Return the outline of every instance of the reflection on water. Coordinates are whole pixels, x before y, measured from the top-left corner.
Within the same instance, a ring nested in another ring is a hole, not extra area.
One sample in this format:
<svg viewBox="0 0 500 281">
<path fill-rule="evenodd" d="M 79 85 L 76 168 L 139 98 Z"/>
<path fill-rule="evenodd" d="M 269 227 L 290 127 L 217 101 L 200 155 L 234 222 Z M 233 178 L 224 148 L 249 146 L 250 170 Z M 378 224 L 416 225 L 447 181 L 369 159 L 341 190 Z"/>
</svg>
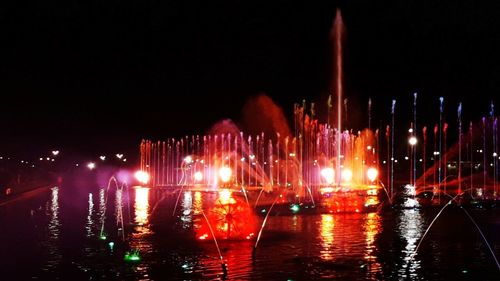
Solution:
<svg viewBox="0 0 500 281">
<path fill-rule="evenodd" d="M 87 220 L 85 228 L 86 232 L 86 237 L 89 238 L 93 236 L 95 234 L 93 233 L 94 225 L 93 214 L 94 206 L 92 193 L 89 193 L 88 200 L 88 207 Z"/>
<path fill-rule="evenodd" d="M 314 271 L 319 278 L 349 278 L 351 270 L 358 272 L 360 279 L 366 279 L 375 280 L 380 278 L 382 268 L 375 251 L 376 250 L 375 241 L 377 236 L 381 231 L 381 218 L 379 214 L 375 213 L 352 213 L 350 214 L 321 214 L 318 223 L 318 256 L 322 259 L 318 262 L 318 267 Z"/>
<path fill-rule="evenodd" d="M 192 219 L 192 206 L 193 204 L 192 195 L 191 191 L 186 191 L 185 193 L 184 191 L 184 196 L 182 204 L 182 213 L 181 218 L 182 226 L 185 230 L 191 227 Z"/>
<path fill-rule="evenodd" d="M 194 194 L 193 215 L 200 215 L 202 211 L 203 204 L 202 203 L 202 193 L 198 191 L 197 190 Z"/>
<path fill-rule="evenodd" d="M 136 188 L 135 191 L 135 202 L 134 206 L 135 212 L 135 221 L 139 226 L 143 226 L 147 224 L 148 223 L 149 211 L 149 188 Z"/>
<path fill-rule="evenodd" d="M 134 207 L 135 221 L 136 225 L 131 235 L 129 244 L 131 249 L 139 250 L 142 256 L 143 261 L 135 267 L 135 271 L 141 278 L 138 280 L 149 280 L 150 270 L 150 264 L 145 262 L 149 259 L 150 255 L 155 252 L 151 241 L 151 237 L 154 233 L 151 231 L 149 223 L 150 210 L 149 197 L 149 188 L 142 188 L 140 187 L 135 189 L 135 198 Z"/>
<path fill-rule="evenodd" d="M 381 266 L 377 259 L 374 252 L 376 248 L 374 244 L 376 235 L 378 235 L 381 231 L 381 216 L 377 213 L 369 213 L 365 215 L 365 220 L 363 226 L 364 232 L 366 236 L 366 240 L 365 253 L 364 257 L 365 259 L 370 273 L 377 273 L 381 272 Z"/>
<path fill-rule="evenodd" d="M 431 221 L 436 212 L 425 210 L 391 210 L 381 213 L 320 214 L 316 215 L 270 216 L 253 260 L 252 249 L 255 241 L 220 241 L 221 252 L 228 266 L 227 280 L 321 280 L 450 280 L 494 280 L 498 273 L 489 253 L 485 250 L 484 243 L 461 212 L 454 213 L 451 206 L 446 214 L 448 218 L 439 221 L 420 249 L 414 260 L 409 260 L 423 234 L 427 222 Z M 144 188 L 131 189 L 134 225 L 126 227 L 126 243 L 116 243 L 114 252 L 109 250 L 108 244 L 115 236 L 110 236 L 105 242 L 98 239 L 99 220 L 105 211 L 105 189 L 100 189 L 98 193 L 86 189 L 80 197 L 74 195 L 74 190 L 55 187 L 32 203 L 20 202 L 15 212 L 0 209 L 0 218 L 7 221 L 11 227 L 0 235 L 11 235 L 6 239 L 29 245 L 17 252 L 18 260 L 28 260 L 25 256 L 32 258 L 35 262 L 15 264 L 15 270 L 26 271 L 40 279 L 49 280 L 198 280 L 222 280 L 222 271 L 217 251 L 212 240 L 202 241 L 196 239 L 193 222 L 204 207 L 206 211 L 213 207 L 214 193 L 187 191 L 182 194 L 176 216 L 172 216 L 171 212 L 177 196 L 159 196 L 164 191 Z M 498 220 L 498 211 L 475 213 L 494 249 L 498 254 L 500 224 Z M 114 203 L 109 202 L 108 214 L 122 220 L 123 207 L 129 197 L 124 193 L 117 192 Z M 139 249 L 142 260 L 132 264 L 123 262 L 123 251 Z M 31 206 L 47 206 L 25 218 Z M 36 231 L 21 231 L 30 223 L 36 224 Z M 161 198 L 165 198 L 154 212 L 150 209 Z M 106 227 L 116 227 L 110 219 Z M 262 222 L 263 216 L 256 220 Z M 491 216 L 484 219 L 479 216 Z"/>
<path fill-rule="evenodd" d="M 413 253 L 414 252 L 419 239 L 421 238 L 424 230 L 423 220 L 419 210 L 413 209 L 406 209 L 401 212 L 399 219 L 399 229 L 400 237 L 407 243 L 402 251 L 402 255 L 403 262 L 399 270 L 400 276 L 405 276 L 405 277 L 413 279 L 417 277 L 416 271 L 420 266 L 420 262 L 417 255 L 411 260 L 410 260 Z"/>
<path fill-rule="evenodd" d="M 322 259 L 329 260 L 333 259 L 332 251 L 333 247 L 334 235 L 334 219 L 333 215 L 329 214 L 321 214 L 320 234 L 321 244 L 322 248 L 320 252 L 320 256 Z"/>
<path fill-rule="evenodd" d="M 49 271 L 52 270 L 58 266 L 62 258 L 59 245 L 59 241 L 61 224 L 59 218 L 59 187 L 51 187 L 51 198 L 49 202 L 47 213 L 49 220 L 47 228 L 48 230 L 48 238 L 43 242 L 46 253 L 45 265 L 41 268 L 45 271 Z"/>
<path fill-rule="evenodd" d="M 49 238 L 52 240 L 56 240 L 59 236 L 59 230 L 60 226 L 59 217 L 59 188 L 54 186 L 51 190 L 50 212 L 50 221 L 48 226 L 49 232 Z"/>
</svg>

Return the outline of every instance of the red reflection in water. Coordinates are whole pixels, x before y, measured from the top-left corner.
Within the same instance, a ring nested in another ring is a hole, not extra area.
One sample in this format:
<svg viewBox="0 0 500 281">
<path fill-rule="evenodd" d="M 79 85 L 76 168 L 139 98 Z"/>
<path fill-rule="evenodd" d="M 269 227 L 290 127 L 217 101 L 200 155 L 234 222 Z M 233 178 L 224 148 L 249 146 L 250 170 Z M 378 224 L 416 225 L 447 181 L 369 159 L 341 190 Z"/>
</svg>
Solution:
<svg viewBox="0 0 500 281">
<path fill-rule="evenodd" d="M 241 198 L 233 197 L 231 192 L 228 190 L 221 190 L 219 194 L 214 206 L 206 212 L 206 216 L 217 239 L 229 239 L 233 240 L 244 239 L 251 239 L 254 237 L 256 229 L 255 216 L 250 206 L 243 200 Z M 206 220 L 202 219 L 198 220 L 198 224 L 195 228 L 198 239 L 203 240 L 208 240 L 212 237 L 211 232 Z"/>
<path fill-rule="evenodd" d="M 369 195 L 359 194 L 359 192 L 338 192 L 336 193 L 332 193 L 324 194 L 322 200 L 322 204 L 327 209 L 329 213 L 342 213 L 346 212 L 351 213 L 360 213 L 368 211 L 373 211 L 373 208 L 376 208 L 380 204 L 378 197 L 375 195 Z M 361 192 L 367 193 L 367 191 L 362 190 Z"/>
</svg>

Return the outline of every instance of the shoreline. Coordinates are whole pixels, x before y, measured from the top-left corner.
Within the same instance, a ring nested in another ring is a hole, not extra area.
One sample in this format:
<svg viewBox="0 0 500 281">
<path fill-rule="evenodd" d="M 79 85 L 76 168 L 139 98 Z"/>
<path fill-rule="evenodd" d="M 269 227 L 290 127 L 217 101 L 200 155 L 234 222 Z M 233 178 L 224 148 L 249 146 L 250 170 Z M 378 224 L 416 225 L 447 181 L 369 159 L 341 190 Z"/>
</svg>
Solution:
<svg viewBox="0 0 500 281">
<path fill-rule="evenodd" d="M 4 206 L 17 201 L 33 196 L 49 188 L 54 185 L 48 184 L 43 184 L 45 185 L 29 188 L 25 188 L 25 189 L 21 191 L 15 192 L 13 194 L 7 195 L 2 195 L 0 198 L 0 207 Z"/>
</svg>

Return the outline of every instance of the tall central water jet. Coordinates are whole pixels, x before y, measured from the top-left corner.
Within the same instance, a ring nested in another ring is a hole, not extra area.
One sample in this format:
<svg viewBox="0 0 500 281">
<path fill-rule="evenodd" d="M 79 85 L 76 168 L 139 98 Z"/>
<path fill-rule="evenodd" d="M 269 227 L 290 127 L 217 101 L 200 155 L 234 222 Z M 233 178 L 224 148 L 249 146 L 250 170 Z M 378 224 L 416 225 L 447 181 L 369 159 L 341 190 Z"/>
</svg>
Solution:
<svg viewBox="0 0 500 281">
<path fill-rule="evenodd" d="M 337 95 L 337 133 L 336 137 L 337 161 L 336 170 L 337 182 L 340 186 L 341 178 L 341 144 L 342 118 L 342 98 L 343 94 L 342 83 L 342 38 L 344 28 L 341 13 L 339 9 L 337 9 L 333 28 L 334 34 L 333 34 L 335 42 L 334 48 L 335 50 L 335 77 L 334 84 L 335 91 Z"/>
</svg>

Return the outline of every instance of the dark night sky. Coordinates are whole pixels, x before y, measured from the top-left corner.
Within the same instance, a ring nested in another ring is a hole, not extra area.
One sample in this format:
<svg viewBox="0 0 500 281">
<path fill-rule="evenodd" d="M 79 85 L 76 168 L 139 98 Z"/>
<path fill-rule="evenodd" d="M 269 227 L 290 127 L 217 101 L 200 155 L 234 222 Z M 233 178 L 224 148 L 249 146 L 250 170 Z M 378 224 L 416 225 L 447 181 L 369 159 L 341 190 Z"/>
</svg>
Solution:
<svg viewBox="0 0 500 281">
<path fill-rule="evenodd" d="M 354 1 L 144 1 L 56 1 L 52 0 L 27 2 L 10 0 L 0 3 L 1 46 L 0 51 L 0 107 L 1 152 L 23 149 L 31 152 L 54 147 L 72 148 L 87 153 L 96 153 L 102 150 L 134 150 L 142 137 L 159 138 L 204 132 L 219 119 L 230 118 L 238 122 L 241 117 L 241 110 L 248 98 L 260 92 L 266 92 L 284 111 L 290 120 L 293 103 L 305 99 L 324 103 L 331 75 L 332 50 L 329 35 L 336 7 L 341 7 L 346 28 L 346 36 L 344 60 L 346 95 L 353 110 L 349 114 L 351 127 L 366 126 L 366 104 L 369 96 L 373 98 L 375 123 L 386 124 L 390 109 L 390 99 L 397 98 L 399 120 L 408 120 L 411 113 L 411 93 L 419 92 L 419 122 L 433 124 L 437 121 L 439 95 L 445 97 L 448 119 L 455 119 L 456 105 L 459 100 L 464 102 L 464 118 L 477 120 L 488 111 L 490 101 L 500 92 L 500 4 L 496 1 L 438 1 L 434 0 Z"/>
</svg>

